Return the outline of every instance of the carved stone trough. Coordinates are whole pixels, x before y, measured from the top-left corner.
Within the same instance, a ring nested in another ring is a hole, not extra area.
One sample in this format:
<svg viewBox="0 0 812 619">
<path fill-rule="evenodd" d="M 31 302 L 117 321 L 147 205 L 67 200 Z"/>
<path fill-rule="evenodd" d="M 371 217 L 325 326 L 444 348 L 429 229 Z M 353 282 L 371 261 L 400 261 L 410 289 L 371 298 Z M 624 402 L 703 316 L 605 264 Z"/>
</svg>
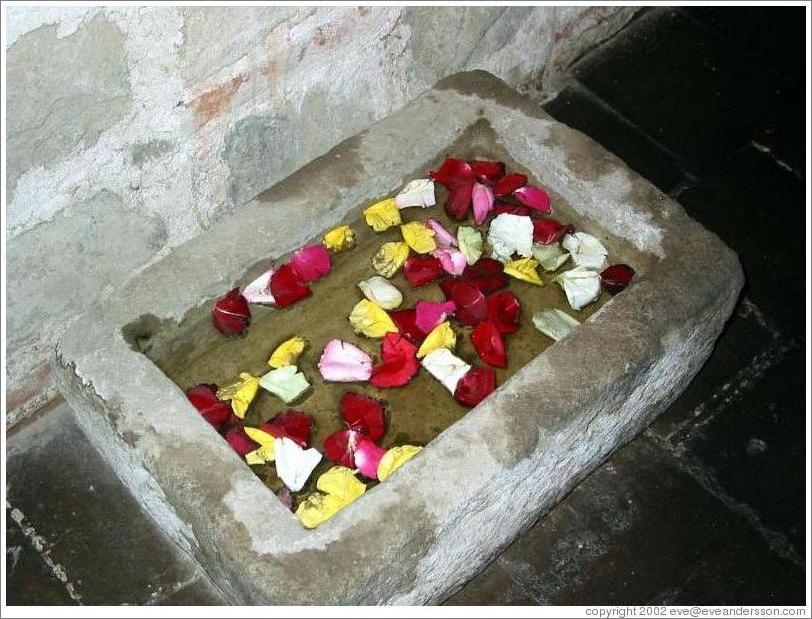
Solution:
<svg viewBox="0 0 812 619">
<path fill-rule="evenodd" d="M 336 147 L 150 268 L 84 317 L 59 341 L 54 358 L 60 387 L 85 432 L 144 508 L 172 540 L 199 563 L 228 600 L 235 603 L 308 604 L 436 603 L 455 591 L 614 451 L 642 430 L 678 396 L 706 360 L 737 299 L 744 278 L 736 255 L 668 198 L 587 137 L 551 119 L 540 108 L 486 73 L 463 73 L 444 80 L 397 113 Z M 446 429 L 401 470 L 316 529 L 307 531 L 191 406 L 181 391 L 138 346 L 142 340 L 168 346 L 208 315 L 213 298 L 254 278 L 268 261 L 294 249 L 346 218 L 360 205 L 389 194 L 442 159 L 461 151 L 513 161 L 549 190 L 577 221 L 609 246 L 614 260 L 633 264 L 638 273 L 631 287 L 605 304 L 568 337 L 535 356 L 480 405 Z"/>
</svg>

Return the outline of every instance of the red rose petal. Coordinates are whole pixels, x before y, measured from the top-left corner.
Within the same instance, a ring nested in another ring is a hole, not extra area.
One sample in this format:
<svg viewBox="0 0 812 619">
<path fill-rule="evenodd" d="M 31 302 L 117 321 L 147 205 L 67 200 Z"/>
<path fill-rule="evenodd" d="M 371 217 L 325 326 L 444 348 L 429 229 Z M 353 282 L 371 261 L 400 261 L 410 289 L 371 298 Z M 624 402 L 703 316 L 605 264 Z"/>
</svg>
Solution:
<svg viewBox="0 0 812 619">
<path fill-rule="evenodd" d="M 339 404 L 342 419 L 346 422 L 350 429 L 359 432 L 374 441 L 380 439 L 386 431 L 384 409 L 382 402 L 371 397 L 347 391 L 342 397 Z"/>
<path fill-rule="evenodd" d="M 386 333 L 382 343 L 381 354 L 383 364 L 373 367 L 369 383 L 380 388 L 400 387 L 408 383 L 417 373 L 419 369 L 419 364 L 416 358 L 417 348 L 405 337 L 398 333 Z"/>
<path fill-rule="evenodd" d="M 551 201 L 548 193 L 543 189 L 528 185 L 515 190 L 513 194 L 521 203 L 544 214 L 551 213 Z"/>
<path fill-rule="evenodd" d="M 463 160 L 452 158 L 446 158 L 443 163 L 437 171 L 429 171 L 428 177 L 451 190 L 461 185 L 472 184 L 475 180 L 475 176 L 472 168 L 470 164 Z"/>
<path fill-rule="evenodd" d="M 497 161 L 492 161 L 474 160 L 469 162 L 475 177 L 478 182 L 490 185 L 496 184 L 505 174 L 505 164 Z"/>
<path fill-rule="evenodd" d="M 241 334 L 250 322 L 251 315 L 248 303 L 241 294 L 239 288 L 234 288 L 221 298 L 217 299 L 212 310 L 213 325 L 219 331 L 229 337 Z"/>
<path fill-rule="evenodd" d="M 226 402 L 221 401 L 216 397 L 217 385 L 211 384 L 200 384 L 185 391 L 187 397 L 192 404 L 211 425 L 219 429 L 231 417 L 232 411 L 230 404 Z"/>
<path fill-rule="evenodd" d="M 467 218 L 472 202 L 473 183 L 465 185 L 461 185 L 452 189 L 444 205 L 444 209 L 450 218 L 456 221 L 462 221 Z"/>
<path fill-rule="evenodd" d="M 324 455 L 333 462 L 340 465 L 351 469 L 355 468 L 354 458 L 355 448 L 360 434 L 352 430 L 340 430 L 333 433 L 326 438 L 324 442 Z"/>
<path fill-rule="evenodd" d="M 431 256 L 412 256 L 406 260 L 403 266 L 404 275 L 411 286 L 414 288 L 422 286 L 440 277 L 445 273 L 442 264 L 438 258 Z"/>
<path fill-rule="evenodd" d="M 504 176 L 497 182 L 494 188 L 494 195 L 498 197 L 503 197 L 508 196 L 518 189 L 527 185 L 528 179 L 526 175 L 519 173 L 513 173 Z"/>
<path fill-rule="evenodd" d="M 231 447 L 241 456 L 242 456 L 260 447 L 260 445 L 252 440 L 245 432 L 242 423 L 232 423 L 224 434 L 224 437 Z"/>
<path fill-rule="evenodd" d="M 510 214 L 520 216 L 529 216 L 532 211 L 528 207 L 520 204 L 515 204 L 499 201 L 497 201 L 494 205 L 492 212 L 493 216 L 497 216 L 500 214 Z"/>
<path fill-rule="evenodd" d="M 488 320 L 494 324 L 501 334 L 507 334 L 516 332 L 519 328 L 519 321 L 521 306 L 519 301 L 514 294 L 506 290 L 493 293 L 487 298 L 488 310 Z"/>
<path fill-rule="evenodd" d="M 480 358 L 487 364 L 497 367 L 506 367 L 507 363 L 504 344 L 499 331 L 495 324 L 489 320 L 478 323 L 471 335 L 471 341 Z"/>
<path fill-rule="evenodd" d="M 420 344 L 425 338 L 427 334 L 421 331 L 416 324 L 416 311 L 413 307 L 409 309 L 399 310 L 389 312 L 390 317 L 398 328 L 401 335 L 415 344 Z"/>
<path fill-rule="evenodd" d="M 564 224 L 552 219 L 533 219 L 533 242 L 546 245 L 558 242 L 564 235 L 575 231 L 575 227 L 571 224 Z"/>
<path fill-rule="evenodd" d="M 295 270 L 288 264 L 284 264 L 277 269 L 271 277 L 270 284 L 270 290 L 275 300 L 276 307 L 285 308 L 302 299 L 310 295 L 311 291 L 300 279 Z"/>
<path fill-rule="evenodd" d="M 624 290 L 629 284 L 635 273 L 632 267 L 626 264 L 617 264 L 607 267 L 600 275 L 602 284 L 605 290 L 611 294 L 614 295 Z"/>
<path fill-rule="evenodd" d="M 478 288 L 463 280 L 457 279 L 451 280 L 451 285 L 443 289 L 445 293 L 448 287 L 447 295 L 449 299 L 455 303 L 456 308 L 455 315 L 457 319 L 464 324 L 469 325 L 475 325 L 487 319 L 488 311 L 487 303 L 484 295 Z"/>
<path fill-rule="evenodd" d="M 268 433 L 277 438 L 288 437 L 303 448 L 309 447 L 311 433 L 314 423 L 313 417 L 305 413 L 291 409 L 259 425 L 258 428 Z"/>
<path fill-rule="evenodd" d="M 508 278 L 504 273 L 504 268 L 501 262 L 487 257 L 482 257 L 473 265 L 469 265 L 464 271 L 461 279 L 479 289 L 482 293 L 487 295 L 506 287 L 508 284 Z"/>
<path fill-rule="evenodd" d="M 490 367 L 483 367 L 479 368 L 472 368 L 461 378 L 457 384 L 454 396 L 456 400 L 466 406 L 473 407 L 477 405 L 484 399 L 494 391 L 496 382 L 494 369 Z"/>
</svg>

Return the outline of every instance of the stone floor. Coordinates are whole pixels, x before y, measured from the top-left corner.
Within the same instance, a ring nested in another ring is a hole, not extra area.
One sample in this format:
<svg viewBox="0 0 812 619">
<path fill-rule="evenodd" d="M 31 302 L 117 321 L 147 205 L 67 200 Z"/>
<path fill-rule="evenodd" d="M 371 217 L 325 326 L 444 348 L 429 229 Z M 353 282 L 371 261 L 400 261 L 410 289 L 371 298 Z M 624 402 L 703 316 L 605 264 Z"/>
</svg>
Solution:
<svg viewBox="0 0 812 619">
<path fill-rule="evenodd" d="M 616 454 L 451 599 L 449 604 L 803 604 L 805 579 L 804 448 L 804 266 L 803 8 L 703 8 L 647 10 L 611 41 L 581 59 L 573 68 L 569 85 L 544 107 L 558 119 L 587 133 L 680 202 L 688 211 L 739 253 L 749 282 L 742 299 L 707 366 L 681 398 L 640 437 Z M 217 604 L 221 600 L 193 565 L 165 542 L 79 432 L 66 405 L 60 404 L 17 427 L 8 440 L 7 600 L 11 604 Z"/>
</svg>

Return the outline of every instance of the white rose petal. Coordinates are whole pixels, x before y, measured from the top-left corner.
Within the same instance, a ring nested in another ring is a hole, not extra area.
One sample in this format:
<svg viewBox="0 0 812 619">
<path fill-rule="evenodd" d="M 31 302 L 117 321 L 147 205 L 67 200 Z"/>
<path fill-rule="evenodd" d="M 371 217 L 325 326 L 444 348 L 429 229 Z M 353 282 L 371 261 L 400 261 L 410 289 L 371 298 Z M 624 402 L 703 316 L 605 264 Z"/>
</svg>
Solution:
<svg viewBox="0 0 812 619">
<path fill-rule="evenodd" d="M 275 304 L 275 300 L 270 291 L 270 280 L 276 269 L 271 268 L 249 284 L 242 290 L 242 295 L 248 303 L 267 304 Z"/>
<path fill-rule="evenodd" d="M 579 310 L 596 300 L 600 294 L 601 289 L 600 276 L 597 272 L 581 267 L 576 267 L 557 276 L 555 280 L 563 289 L 570 305 L 575 310 Z"/>
<path fill-rule="evenodd" d="M 273 370 L 260 377 L 259 381 L 261 387 L 272 393 L 286 403 L 290 403 L 296 399 L 309 388 L 310 385 L 304 375 L 300 372 L 296 366 L 290 365 Z"/>
<path fill-rule="evenodd" d="M 446 348 L 438 348 L 425 356 L 421 363 L 424 368 L 447 389 L 453 394 L 459 381 L 472 367 L 454 355 L 451 351 Z"/>
<path fill-rule="evenodd" d="M 395 196 L 395 202 L 399 209 L 417 206 L 424 208 L 436 205 L 434 183 L 431 179 L 418 179 L 410 182 Z"/>
<path fill-rule="evenodd" d="M 491 222 L 488 235 L 488 241 L 492 249 L 492 257 L 503 262 L 509 262 L 514 252 L 524 257 L 530 257 L 532 253 L 533 237 L 533 225 L 530 216 L 521 216 L 504 213 L 499 215 Z"/>
<path fill-rule="evenodd" d="M 561 310 L 556 308 L 549 309 L 540 311 L 533 315 L 532 319 L 535 327 L 544 334 L 557 342 L 567 336 L 580 322 Z"/>
<path fill-rule="evenodd" d="M 602 270 L 604 266 L 608 252 L 598 239 L 593 236 L 583 232 L 575 232 L 564 237 L 561 244 L 570 254 L 576 266 L 583 267 L 595 270 Z"/>
<path fill-rule="evenodd" d="M 483 240 L 480 232 L 473 227 L 465 226 L 460 226 L 457 230 L 457 242 L 459 249 L 465 257 L 468 265 L 472 265 L 477 262 L 482 255 Z"/>
<path fill-rule="evenodd" d="M 274 439 L 274 449 L 276 472 L 287 487 L 294 492 L 300 491 L 315 468 L 321 460 L 322 454 L 314 448 L 304 449 L 292 440 L 286 437 Z"/>
<path fill-rule="evenodd" d="M 400 306 L 403 300 L 403 296 L 399 290 L 385 278 L 375 275 L 366 280 L 360 281 L 357 285 L 367 299 L 375 303 L 386 310 L 391 310 Z"/>
<path fill-rule="evenodd" d="M 557 243 L 549 245 L 534 244 L 532 248 L 533 257 L 537 260 L 544 270 L 550 272 L 555 271 L 559 268 L 569 259 L 570 255 L 562 251 Z"/>
</svg>

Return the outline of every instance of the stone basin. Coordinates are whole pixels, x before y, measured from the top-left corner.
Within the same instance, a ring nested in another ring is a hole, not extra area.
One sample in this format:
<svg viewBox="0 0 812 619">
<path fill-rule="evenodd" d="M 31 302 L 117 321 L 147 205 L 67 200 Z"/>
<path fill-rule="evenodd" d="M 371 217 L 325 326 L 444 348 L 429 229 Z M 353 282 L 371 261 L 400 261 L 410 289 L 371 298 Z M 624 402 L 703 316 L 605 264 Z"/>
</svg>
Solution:
<svg viewBox="0 0 812 619">
<path fill-rule="evenodd" d="M 587 137 L 551 119 L 540 108 L 488 74 L 475 72 L 448 77 L 397 113 L 343 143 L 278 184 L 144 272 L 82 318 L 59 340 L 54 359 L 60 388 L 75 411 L 79 424 L 143 507 L 180 549 L 193 557 L 230 602 L 255 604 L 407 604 L 439 602 L 456 590 L 608 456 L 642 430 L 676 398 L 705 362 L 737 299 L 744 278 L 736 255 L 667 197 Z M 514 335 L 527 355 L 492 395 L 471 411 L 449 419 L 421 453 L 390 478 L 314 530 L 307 530 L 187 402 L 177 365 L 202 345 L 199 334 L 215 297 L 256 277 L 268 263 L 319 236 L 323 230 L 356 217 L 360 206 L 392 193 L 448 155 L 503 159 L 550 190 L 557 216 L 600 238 L 609 248 L 611 261 L 632 263 L 638 273 L 630 288 L 607 301 L 564 341 L 535 348 L 526 342 L 543 337 L 525 327 Z"/>
</svg>

